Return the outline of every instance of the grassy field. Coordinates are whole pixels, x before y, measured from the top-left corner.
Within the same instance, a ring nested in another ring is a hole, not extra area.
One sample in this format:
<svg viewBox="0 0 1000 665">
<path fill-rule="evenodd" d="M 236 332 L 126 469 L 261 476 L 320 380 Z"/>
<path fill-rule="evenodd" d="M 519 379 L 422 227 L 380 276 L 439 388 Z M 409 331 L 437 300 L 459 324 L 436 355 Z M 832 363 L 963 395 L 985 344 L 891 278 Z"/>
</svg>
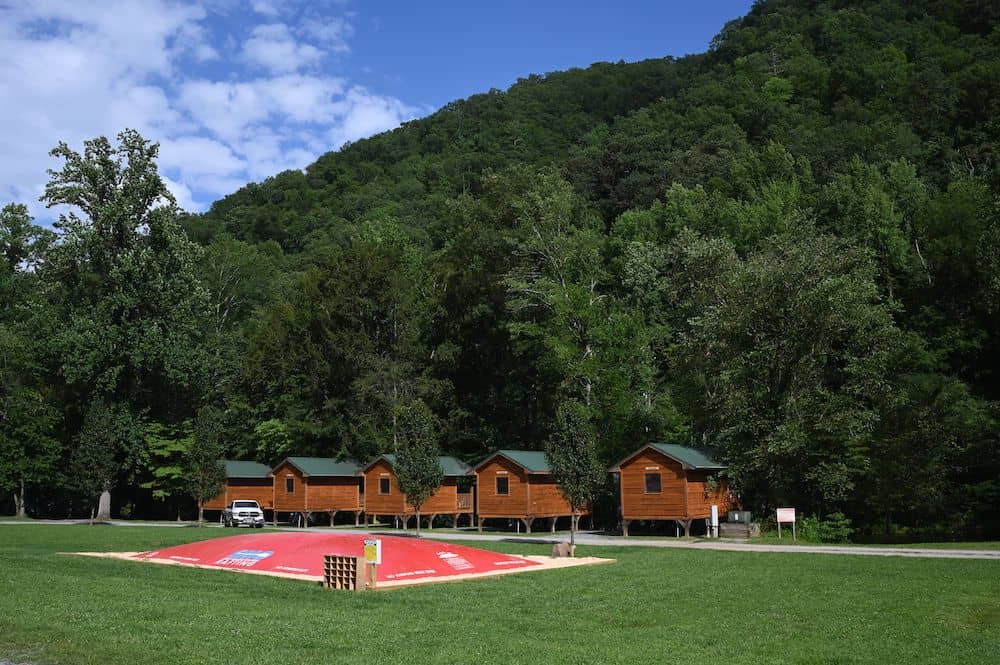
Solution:
<svg viewBox="0 0 1000 665">
<path fill-rule="evenodd" d="M 71 550 L 142 550 L 233 533 L 222 529 L 0 525 L 0 659 L 37 663 L 409 663 L 652 663 L 675 662 L 777 663 L 993 663 L 1000 650 L 1000 565 L 995 561 L 943 560 L 786 554 L 760 554 L 639 548 L 589 548 L 581 553 L 617 557 L 617 565 L 538 572 L 484 580 L 360 594 L 326 591 L 316 585 L 256 576 L 60 555 Z M 515 543 L 483 543 L 484 547 L 514 553 L 543 553 L 549 548 Z"/>
</svg>

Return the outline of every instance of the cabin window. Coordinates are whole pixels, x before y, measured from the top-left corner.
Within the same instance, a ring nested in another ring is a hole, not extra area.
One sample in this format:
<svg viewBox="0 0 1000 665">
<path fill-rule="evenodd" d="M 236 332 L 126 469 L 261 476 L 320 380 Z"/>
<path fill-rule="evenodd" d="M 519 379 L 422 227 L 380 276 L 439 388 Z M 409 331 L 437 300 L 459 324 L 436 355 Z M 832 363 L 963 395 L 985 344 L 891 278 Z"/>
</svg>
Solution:
<svg viewBox="0 0 1000 665">
<path fill-rule="evenodd" d="M 509 495 L 509 478 L 505 476 L 497 476 L 496 479 L 496 495 Z"/>
<path fill-rule="evenodd" d="M 384 495 L 390 495 L 390 478 L 379 478 L 379 494 Z"/>
<path fill-rule="evenodd" d="M 294 477 L 286 477 L 285 482 L 286 493 L 294 493 Z"/>
<path fill-rule="evenodd" d="M 645 473 L 645 493 L 650 494 L 656 494 L 661 493 L 661 475 L 658 473 Z"/>
</svg>

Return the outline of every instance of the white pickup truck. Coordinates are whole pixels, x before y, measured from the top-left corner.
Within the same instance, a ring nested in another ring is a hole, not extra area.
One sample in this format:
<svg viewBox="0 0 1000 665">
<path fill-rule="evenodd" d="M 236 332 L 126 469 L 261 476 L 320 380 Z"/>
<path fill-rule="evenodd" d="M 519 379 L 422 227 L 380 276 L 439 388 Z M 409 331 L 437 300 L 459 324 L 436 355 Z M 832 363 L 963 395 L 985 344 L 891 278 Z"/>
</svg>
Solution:
<svg viewBox="0 0 1000 665">
<path fill-rule="evenodd" d="M 264 514 L 257 501 L 253 500 L 235 500 L 223 510 L 221 520 L 224 527 L 235 527 L 244 526 L 262 528 L 264 524 Z"/>
</svg>

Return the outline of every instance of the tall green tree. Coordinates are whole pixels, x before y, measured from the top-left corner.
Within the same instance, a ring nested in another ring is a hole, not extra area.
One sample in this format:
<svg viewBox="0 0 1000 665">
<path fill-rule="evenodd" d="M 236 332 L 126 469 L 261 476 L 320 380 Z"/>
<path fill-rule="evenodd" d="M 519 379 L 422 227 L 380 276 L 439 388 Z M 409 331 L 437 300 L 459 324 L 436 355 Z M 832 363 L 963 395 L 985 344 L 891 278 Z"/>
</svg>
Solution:
<svg viewBox="0 0 1000 665">
<path fill-rule="evenodd" d="M 110 517 L 110 491 L 134 463 L 140 465 L 144 455 L 142 423 L 147 415 L 155 419 L 175 419 L 203 389 L 198 341 L 205 312 L 205 293 L 195 280 L 194 263 L 200 253 L 177 224 L 177 207 L 156 166 L 158 147 L 131 129 L 121 132 L 115 145 L 103 137 L 86 141 L 81 155 L 62 142 L 50 153 L 63 162 L 60 170 L 52 170 L 42 199 L 48 206 L 70 206 L 55 223 L 60 241 L 51 248 L 44 273 L 57 294 L 63 324 L 55 337 L 61 373 L 75 404 L 76 444 L 99 478 L 101 497 L 98 514 L 103 520 Z"/>
<path fill-rule="evenodd" d="M 628 422 L 639 415 L 652 385 L 647 332 L 639 315 L 622 306 L 609 286 L 610 278 L 603 262 L 605 238 L 600 231 L 597 218 L 582 205 L 567 183 L 552 173 L 542 173 L 535 185 L 513 204 L 517 226 L 514 237 L 515 264 L 505 277 L 511 319 L 509 324 L 513 337 L 542 344 L 562 379 L 561 394 L 567 399 L 574 399 L 602 414 L 599 424 L 610 457 L 629 445 L 622 434 L 630 430 Z"/>
<path fill-rule="evenodd" d="M 444 473 L 439 460 L 438 429 L 437 419 L 426 404 L 418 399 L 397 408 L 398 435 L 397 439 L 395 472 L 401 491 L 405 493 L 407 502 L 415 509 L 417 523 L 416 532 L 420 535 L 421 507 L 441 485 Z"/>
<path fill-rule="evenodd" d="M 48 352 L 46 332 L 52 324 L 52 315 L 37 271 L 52 240 L 52 233 L 34 225 L 25 205 L 9 204 L 0 211 L 0 489 L 13 495 L 16 515 L 25 516 L 28 489 L 51 488 L 59 484 L 57 469 L 61 451 L 55 428 L 60 419 L 52 388 L 48 383 L 47 360 Z"/>
<path fill-rule="evenodd" d="M 893 388 L 885 379 L 892 358 L 901 345 L 901 336 L 892 319 L 891 305 L 882 298 L 876 284 L 876 268 L 866 254 L 846 242 L 808 232 L 774 240 L 744 259 L 688 232 L 676 242 L 678 282 L 697 285 L 689 297 L 691 314 L 674 350 L 684 396 L 699 417 L 695 425 L 696 443 L 720 449 L 746 502 L 762 510 L 786 502 L 820 514 L 841 510 L 851 499 L 858 483 L 870 470 L 873 433 L 880 417 L 875 402 L 888 399 Z M 703 259 L 720 248 L 723 258 L 705 272 Z"/>
<path fill-rule="evenodd" d="M 198 508 L 198 524 L 204 524 L 204 504 L 209 500 L 221 494 L 224 489 L 226 481 L 225 469 L 221 460 L 226 451 L 223 436 L 223 414 L 213 407 L 205 407 L 200 410 L 195 424 L 193 441 L 183 458 L 182 469 L 187 491 L 196 501 Z"/>
<path fill-rule="evenodd" d="M 606 466 L 599 459 L 596 437 L 586 407 L 578 401 L 566 401 L 558 408 L 554 432 L 547 441 L 545 451 L 554 476 L 572 509 L 570 545 L 571 553 L 575 552 L 575 540 L 581 513 L 592 506 L 607 478 Z"/>
</svg>

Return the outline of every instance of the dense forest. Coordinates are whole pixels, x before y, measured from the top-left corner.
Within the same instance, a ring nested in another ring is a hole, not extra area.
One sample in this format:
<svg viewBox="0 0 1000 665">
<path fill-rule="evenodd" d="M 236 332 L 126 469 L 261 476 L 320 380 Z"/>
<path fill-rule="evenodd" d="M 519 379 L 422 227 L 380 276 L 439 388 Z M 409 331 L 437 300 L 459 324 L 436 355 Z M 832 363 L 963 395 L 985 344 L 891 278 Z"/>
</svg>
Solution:
<svg viewBox="0 0 1000 665">
<path fill-rule="evenodd" d="M 442 451 L 474 463 L 496 448 L 543 449 L 567 403 L 583 413 L 606 466 L 649 440 L 705 447 L 729 464 L 728 477 L 744 506 L 759 513 L 784 504 L 866 535 L 997 536 L 1000 525 L 1000 5 L 982 0 L 826 1 L 762 0 L 744 17 L 727 23 L 704 54 L 528 76 L 509 87 L 451 103 L 432 115 L 327 154 L 310 166 L 248 185 L 196 216 L 165 203 L 155 167 L 156 148 L 134 133 L 88 143 L 82 155 L 63 145 L 52 153 L 62 160 L 42 200 L 75 207 L 51 232 L 36 226 L 16 202 L 2 210 L 0 488 L 33 515 L 88 513 L 101 489 L 111 489 L 116 513 L 154 515 L 189 507 L 183 469 L 198 452 L 273 463 L 290 454 L 370 459 L 399 446 L 400 417 L 417 412 Z M 609 486 L 602 520 L 615 526 Z"/>
</svg>

